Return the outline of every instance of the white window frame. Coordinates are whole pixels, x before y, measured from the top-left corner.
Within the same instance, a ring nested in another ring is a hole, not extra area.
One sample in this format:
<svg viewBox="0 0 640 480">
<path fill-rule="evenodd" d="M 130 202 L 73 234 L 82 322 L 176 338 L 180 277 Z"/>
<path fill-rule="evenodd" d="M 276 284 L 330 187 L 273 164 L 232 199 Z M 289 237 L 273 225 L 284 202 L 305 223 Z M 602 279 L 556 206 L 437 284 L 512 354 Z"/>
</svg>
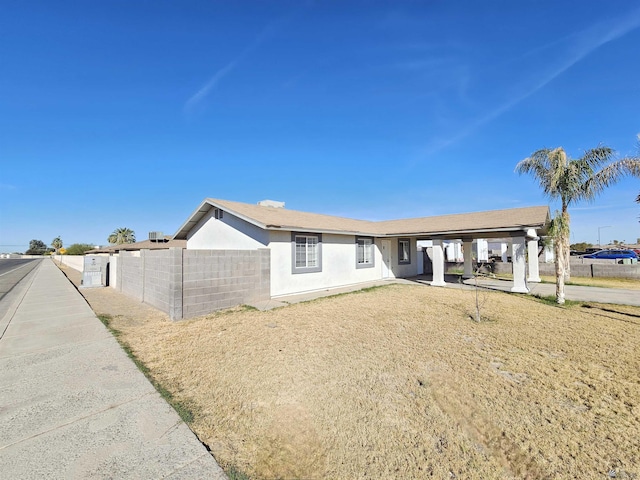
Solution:
<svg viewBox="0 0 640 480">
<path fill-rule="evenodd" d="M 292 232 L 291 236 L 292 264 L 292 274 L 322 272 L 322 234 L 316 233 Z M 299 265 L 299 256 L 297 255 L 299 250 L 299 246 L 304 245 L 304 265 Z M 304 242 L 300 242 L 303 238 Z"/>
<path fill-rule="evenodd" d="M 411 264 L 411 240 L 408 238 L 399 238 L 398 241 L 398 264 L 400 265 L 407 264 Z M 403 244 L 406 244 L 407 246 L 406 250 L 403 248 Z M 406 252 L 406 257 L 405 255 Z"/>
<path fill-rule="evenodd" d="M 370 268 L 374 267 L 375 263 L 375 252 L 374 245 L 375 247 L 374 239 L 370 237 L 356 237 L 355 243 L 356 249 L 356 269 L 365 268 Z"/>
</svg>

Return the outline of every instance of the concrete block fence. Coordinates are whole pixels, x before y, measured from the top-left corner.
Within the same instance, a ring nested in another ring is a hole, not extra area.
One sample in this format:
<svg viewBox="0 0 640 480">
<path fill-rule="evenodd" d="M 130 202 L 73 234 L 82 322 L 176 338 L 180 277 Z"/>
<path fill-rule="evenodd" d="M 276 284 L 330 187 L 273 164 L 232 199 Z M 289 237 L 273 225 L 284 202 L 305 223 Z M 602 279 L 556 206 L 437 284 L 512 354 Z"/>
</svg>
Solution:
<svg viewBox="0 0 640 480">
<path fill-rule="evenodd" d="M 176 320 L 206 314 L 221 309 L 247 303 L 270 299 L 270 253 L 268 249 L 248 250 L 187 250 L 179 248 L 171 248 L 166 250 L 143 250 L 131 252 L 120 252 L 116 262 L 111 262 L 111 272 L 115 271 L 115 288 L 128 296 L 149 304 L 169 314 L 171 319 Z"/>
<path fill-rule="evenodd" d="M 633 264 L 629 265 L 616 263 L 616 260 L 598 260 L 590 262 L 582 262 L 583 259 L 578 259 L 574 263 L 573 258 L 570 265 L 571 277 L 591 277 L 624 278 L 640 280 L 640 264 Z M 493 273 L 512 273 L 512 264 L 508 262 L 497 262 L 493 264 Z M 539 274 L 547 276 L 555 276 L 555 265 L 552 263 L 539 263 Z"/>
</svg>

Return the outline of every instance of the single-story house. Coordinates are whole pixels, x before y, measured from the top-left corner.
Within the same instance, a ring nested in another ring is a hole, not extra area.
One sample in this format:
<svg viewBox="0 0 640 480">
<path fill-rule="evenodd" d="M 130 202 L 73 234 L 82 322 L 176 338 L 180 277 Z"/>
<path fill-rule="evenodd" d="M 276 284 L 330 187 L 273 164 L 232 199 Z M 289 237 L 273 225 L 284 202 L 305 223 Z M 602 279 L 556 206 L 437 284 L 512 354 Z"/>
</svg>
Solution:
<svg viewBox="0 0 640 480">
<path fill-rule="evenodd" d="M 514 283 L 512 290 L 516 292 L 528 292 L 527 281 L 540 281 L 538 271 L 538 237 L 546 232 L 550 219 L 548 206 L 539 206 L 429 217 L 381 221 L 367 221 L 286 209 L 282 202 L 264 201 L 254 204 L 207 198 L 201 203 L 172 237 L 172 241 L 186 241 L 186 250 L 237 250 L 248 251 L 269 249 L 269 288 L 271 298 L 292 294 L 320 290 L 388 278 L 410 277 L 418 275 L 417 241 L 422 240 L 433 240 L 433 286 L 444 286 L 444 265 L 443 240 L 459 239 L 463 243 L 465 275 L 472 276 L 471 246 L 474 239 L 512 238 Z"/>
</svg>

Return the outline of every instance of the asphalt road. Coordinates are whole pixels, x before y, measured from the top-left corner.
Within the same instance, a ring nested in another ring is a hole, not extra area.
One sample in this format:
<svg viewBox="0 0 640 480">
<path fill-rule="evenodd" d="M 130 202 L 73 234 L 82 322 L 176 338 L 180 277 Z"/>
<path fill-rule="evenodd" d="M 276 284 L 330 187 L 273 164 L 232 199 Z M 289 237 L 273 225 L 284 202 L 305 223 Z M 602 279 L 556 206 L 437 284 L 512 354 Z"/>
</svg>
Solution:
<svg viewBox="0 0 640 480">
<path fill-rule="evenodd" d="M 0 302 L 15 286 L 43 260 L 41 259 L 0 259 Z"/>
</svg>

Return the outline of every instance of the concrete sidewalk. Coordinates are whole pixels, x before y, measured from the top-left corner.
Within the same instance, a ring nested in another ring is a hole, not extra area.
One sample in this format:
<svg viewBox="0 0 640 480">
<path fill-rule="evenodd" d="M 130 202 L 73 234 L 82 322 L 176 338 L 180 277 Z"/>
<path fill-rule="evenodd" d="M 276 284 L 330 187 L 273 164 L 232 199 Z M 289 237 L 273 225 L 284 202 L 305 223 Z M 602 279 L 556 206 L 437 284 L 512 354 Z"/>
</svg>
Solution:
<svg viewBox="0 0 640 480">
<path fill-rule="evenodd" d="M 226 479 L 225 475 L 211 455 L 135 366 L 74 287 L 50 260 L 43 260 L 40 266 L 26 280 L 27 284 L 16 287 L 21 293 L 0 323 L 8 326 L 0 341 L 0 472 L 0 477 L 14 479 L 47 478 L 201 478 Z"/>
</svg>

